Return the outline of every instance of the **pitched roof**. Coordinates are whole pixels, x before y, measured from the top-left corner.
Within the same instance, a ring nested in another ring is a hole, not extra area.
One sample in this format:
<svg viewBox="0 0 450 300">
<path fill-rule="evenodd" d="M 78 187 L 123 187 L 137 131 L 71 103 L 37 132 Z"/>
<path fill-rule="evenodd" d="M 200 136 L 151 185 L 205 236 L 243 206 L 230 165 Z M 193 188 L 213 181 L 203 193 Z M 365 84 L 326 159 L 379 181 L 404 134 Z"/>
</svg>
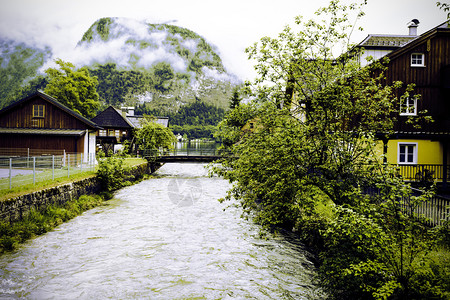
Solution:
<svg viewBox="0 0 450 300">
<path fill-rule="evenodd" d="M 397 57 L 407 51 L 411 48 L 427 40 L 431 37 L 436 35 L 436 34 L 444 32 L 448 34 L 450 34 L 450 20 L 447 20 L 439 25 L 424 33 L 419 36 L 418 37 L 402 47 L 386 55 L 388 57 L 392 59 L 392 58 Z"/>
<path fill-rule="evenodd" d="M 137 128 L 142 128 L 141 120 L 145 117 L 142 115 L 135 115 L 133 116 L 127 116 L 127 119 Z M 164 127 L 168 127 L 169 119 L 168 117 L 155 117 L 154 122 L 163 125 Z"/>
<path fill-rule="evenodd" d="M 131 128 L 135 127 L 134 125 L 127 117 L 123 116 L 122 112 L 112 106 L 110 106 L 107 108 L 92 119 L 92 121 L 103 127 L 127 128 Z"/>
<path fill-rule="evenodd" d="M 375 49 L 379 48 L 386 49 L 395 49 L 403 46 L 415 39 L 419 36 L 403 35 L 390 35 L 374 34 L 370 34 L 357 46 L 362 47 L 369 49 Z"/>
<path fill-rule="evenodd" d="M 15 102 L 12 104 L 0 110 L 0 115 L 8 111 L 9 111 L 15 107 L 24 103 L 36 97 L 38 97 L 61 109 L 73 117 L 77 119 L 94 129 L 98 129 L 102 128 L 100 127 L 95 123 L 77 113 L 59 102 L 54 98 L 50 96 L 39 90 L 31 95 L 20 100 Z"/>
</svg>

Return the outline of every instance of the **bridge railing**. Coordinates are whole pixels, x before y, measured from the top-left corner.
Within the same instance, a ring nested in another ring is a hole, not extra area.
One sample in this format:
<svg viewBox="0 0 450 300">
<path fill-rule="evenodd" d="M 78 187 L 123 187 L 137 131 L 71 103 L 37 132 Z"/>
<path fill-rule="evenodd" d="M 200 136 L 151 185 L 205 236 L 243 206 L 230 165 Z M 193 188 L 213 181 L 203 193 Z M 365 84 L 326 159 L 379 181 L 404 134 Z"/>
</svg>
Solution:
<svg viewBox="0 0 450 300">
<path fill-rule="evenodd" d="M 169 150 L 151 149 L 147 149 L 141 151 L 143 157 L 161 157 L 184 156 L 199 156 L 203 157 L 216 156 L 221 156 L 225 154 L 230 153 L 226 150 L 210 149 L 173 149 Z"/>
</svg>

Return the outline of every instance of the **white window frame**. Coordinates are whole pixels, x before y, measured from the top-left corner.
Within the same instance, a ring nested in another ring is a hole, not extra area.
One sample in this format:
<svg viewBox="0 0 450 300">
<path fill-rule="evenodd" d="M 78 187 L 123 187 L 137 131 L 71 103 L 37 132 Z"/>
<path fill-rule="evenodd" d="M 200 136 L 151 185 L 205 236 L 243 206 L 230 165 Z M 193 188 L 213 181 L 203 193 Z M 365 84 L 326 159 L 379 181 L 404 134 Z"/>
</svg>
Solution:
<svg viewBox="0 0 450 300">
<path fill-rule="evenodd" d="M 398 145 L 398 149 L 397 153 L 398 153 L 397 159 L 397 163 L 403 165 L 413 165 L 417 164 L 418 152 L 418 143 L 410 142 L 399 142 Z M 405 155 L 404 160 L 405 161 L 401 161 L 401 154 L 402 156 L 401 150 L 400 152 L 402 146 L 405 146 L 405 152 L 403 155 Z M 408 161 L 408 155 L 411 154 L 412 156 L 412 161 Z M 410 146 L 411 147 L 413 148 L 411 150 Z"/>
<path fill-rule="evenodd" d="M 405 102 L 400 104 L 400 115 L 405 116 L 416 116 L 417 114 L 417 103 L 418 97 L 414 96 L 410 96 L 405 99 Z"/>
<path fill-rule="evenodd" d="M 423 53 L 412 53 L 411 56 L 411 67 L 424 67 L 425 65 L 425 54 Z M 420 60 L 419 58 L 420 56 Z"/>
</svg>

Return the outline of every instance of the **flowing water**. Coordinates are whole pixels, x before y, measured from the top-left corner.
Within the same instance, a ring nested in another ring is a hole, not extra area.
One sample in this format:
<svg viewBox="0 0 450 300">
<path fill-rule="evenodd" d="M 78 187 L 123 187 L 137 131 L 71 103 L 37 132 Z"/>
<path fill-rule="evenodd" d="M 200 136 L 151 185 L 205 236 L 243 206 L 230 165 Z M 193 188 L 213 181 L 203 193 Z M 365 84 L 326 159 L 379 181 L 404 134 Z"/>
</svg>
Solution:
<svg viewBox="0 0 450 300">
<path fill-rule="evenodd" d="M 28 242 L 19 250 L 0 257 L 0 299 L 231 299 L 321 299 L 321 291 L 313 282 L 314 268 L 301 244 L 282 236 L 259 239 L 259 228 L 250 221 L 240 218 L 241 209 L 229 202 L 220 203 L 216 200 L 223 197 L 230 186 L 228 182 L 220 178 L 208 176 L 203 164 L 178 163 L 165 165 L 156 172 L 156 177 L 118 191 L 108 204 L 91 210 L 44 235 Z"/>
</svg>

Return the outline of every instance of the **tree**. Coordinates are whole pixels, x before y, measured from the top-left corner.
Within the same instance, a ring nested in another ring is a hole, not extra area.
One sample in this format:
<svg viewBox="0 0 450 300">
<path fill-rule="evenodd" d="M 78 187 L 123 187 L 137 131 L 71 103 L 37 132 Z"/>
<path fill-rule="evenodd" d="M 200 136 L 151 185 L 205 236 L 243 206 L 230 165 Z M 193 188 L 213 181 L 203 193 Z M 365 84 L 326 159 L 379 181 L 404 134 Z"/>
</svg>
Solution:
<svg viewBox="0 0 450 300">
<path fill-rule="evenodd" d="M 176 137 L 170 129 L 162 125 L 157 123 L 149 116 L 145 116 L 143 120 L 144 123 L 142 127 L 136 131 L 136 140 L 140 150 L 156 150 L 160 148 L 168 149 L 172 147 L 174 142 L 176 141 Z"/>
<path fill-rule="evenodd" d="M 447 19 L 450 19 L 450 4 L 446 3 L 436 2 L 436 4 L 439 8 L 440 9 L 444 11 L 445 12 L 447 12 Z"/>
<path fill-rule="evenodd" d="M 172 79 L 174 79 L 175 75 L 174 71 L 171 66 L 171 65 L 165 62 L 160 62 L 153 67 L 153 79 L 155 87 L 155 89 L 161 92 L 166 92 L 170 90 L 172 85 Z"/>
<path fill-rule="evenodd" d="M 65 62 L 60 59 L 56 59 L 55 62 L 60 68 L 50 68 L 45 71 L 48 77 L 48 83 L 45 88 L 44 92 L 56 98 L 60 102 L 69 108 L 89 119 L 95 116 L 100 106 L 99 97 L 96 89 L 98 82 L 96 77 L 91 77 L 87 69 L 86 68 L 76 69 L 74 65 L 68 62 Z"/>
<path fill-rule="evenodd" d="M 362 70 L 353 58 L 358 54 L 349 42 L 355 23 L 348 18 L 352 12 L 358 20 L 363 14 L 358 5 L 343 6 L 337 1 L 331 1 L 329 6 L 318 11 L 317 15 L 325 20 L 303 22 L 299 16 L 295 22 L 300 28 L 296 34 L 289 26 L 276 38 L 267 37 L 248 49 L 249 57 L 255 59 L 259 78 L 253 83 L 246 83 L 255 100 L 250 104 L 254 109 L 250 115 L 245 113 L 246 106 L 232 110 L 219 126 L 221 136 L 232 142 L 229 148 L 233 153 L 222 160 L 222 165 L 212 166 L 213 170 L 234 184 L 224 199 L 234 198 L 239 199 L 244 210 L 265 228 L 276 231 L 281 228 L 297 231 L 306 236 L 305 240 L 313 240 L 321 261 L 320 274 L 326 289 L 337 298 L 356 299 L 378 298 L 383 299 L 390 297 L 401 299 L 436 295 L 442 292 L 424 288 L 432 272 L 421 265 L 430 249 L 429 232 L 421 219 L 400 209 L 400 200 L 409 196 L 410 190 L 391 168 L 383 163 L 382 154 L 377 150 L 378 138 L 392 130 L 393 116 L 398 115 L 396 91 L 403 85 L 397 81 L 391 87 L 384 84 L 384 61 L 373 62 Z M 256 130 L 244 132 L 240 127 L 251 119 L 258 121 Z M 380 194 L 371 198 L 362 192 L 365 187 L 376 187 Z M 427 200 L 427 195 L 412 198 L 416 204 Z M 341 45 L 342 53 L 333 53 Z M 406 91 L 411 91 L 412 86 L 407 86 Z"/>
<path fill-rule="evenodd" d="M 230 100 L 230 108 L 233 109 L 239 106 L 241 100 L 242 100 L 239 95 L 239 92 L 238 87 L 235 87 L 233 90 L 231 99 Z"/>
</svg>

